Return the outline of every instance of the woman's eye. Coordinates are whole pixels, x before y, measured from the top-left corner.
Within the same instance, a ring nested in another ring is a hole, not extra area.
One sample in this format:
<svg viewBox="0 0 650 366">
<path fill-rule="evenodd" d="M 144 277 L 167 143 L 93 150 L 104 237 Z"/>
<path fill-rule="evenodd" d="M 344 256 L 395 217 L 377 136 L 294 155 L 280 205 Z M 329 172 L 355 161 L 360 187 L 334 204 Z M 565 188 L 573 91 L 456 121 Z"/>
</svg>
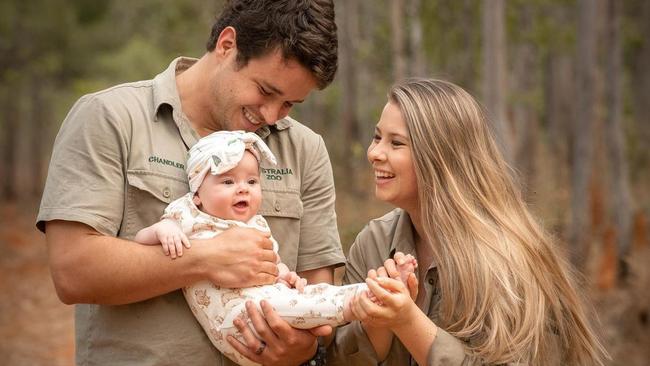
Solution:
<svg viewBox="0 0 650 366">
<path fill-rule="evenodd" d="M 394 140 L 391 142 L 393 146 L 401 146 L 406 145 L 403 142 Z"/>
<path fill-rule="evenodd" d="M 378 134 L 374 134 L 373 137 L 373 141 L 377 141 L 381 140 L 381 138 Z"/>
</svg>

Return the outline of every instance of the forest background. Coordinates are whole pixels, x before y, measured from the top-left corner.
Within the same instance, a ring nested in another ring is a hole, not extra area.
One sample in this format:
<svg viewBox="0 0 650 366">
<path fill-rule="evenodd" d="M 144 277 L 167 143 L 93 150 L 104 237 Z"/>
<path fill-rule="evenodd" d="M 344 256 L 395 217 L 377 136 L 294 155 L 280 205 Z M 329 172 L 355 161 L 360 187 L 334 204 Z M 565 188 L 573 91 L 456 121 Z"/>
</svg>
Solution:
<svg viewBox="0 0 650 366">
<path fill-rule="evenodd" d="M 648 220 L 650 213 L 650 115 L 646 109 L 650 103 L 650 2 L 641 0 L 336 0 L 339 35 L 339 71 L 333 84 L 296 107 L 292 115 L 324 136 L 334 166 L 337 191 L 337 214 L 345 253 L 364 224 L 390 209 L 373 199 L 372 174 L 364 155 L 391 83 L 406 76 L 428 76 L 451 80 L 474 94 L 490 111 L 502 149 L 517 175 L 530 207 L 559 241 L 561 248 L 582 275 L 581 288 L 593 303 L 599 322 L 598 328 L 612 357 L 611 365 L 646 365 L 650 357 L 650 286 Z M 221 1 L 167 0 L 2 0 L 0 8 L 0 252 L 0 365 L 67 365 L 73 363 L 73 308 L 58 302 L 47 269 L 44 237 L 33 228 L 55 134 L 70 107 L 80 96 L 118 83 L 152 78 L 179 55 L 200 57 Z"/>
</svg>

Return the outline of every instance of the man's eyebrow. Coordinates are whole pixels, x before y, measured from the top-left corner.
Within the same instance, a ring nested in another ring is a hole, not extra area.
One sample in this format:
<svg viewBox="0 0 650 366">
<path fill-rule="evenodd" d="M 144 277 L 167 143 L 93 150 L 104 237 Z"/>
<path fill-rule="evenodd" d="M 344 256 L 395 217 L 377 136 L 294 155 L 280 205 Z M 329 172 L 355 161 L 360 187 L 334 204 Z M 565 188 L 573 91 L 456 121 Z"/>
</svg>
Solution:
<svg viewBox="0 0 650 366">
<path fill-rule="evenodd" d="M 280 95 L 278 96 L 283 96 L 284 94 L 280 89 L 269 83 L 264 81 L 260 81 L 259 83 L 266 89 L 267 89 L 275 94 Z M 293 100 L 295 101 L 290 101 L 291 103 L 298 104 L 304 102 L 304 100 Z"/>
</svg>

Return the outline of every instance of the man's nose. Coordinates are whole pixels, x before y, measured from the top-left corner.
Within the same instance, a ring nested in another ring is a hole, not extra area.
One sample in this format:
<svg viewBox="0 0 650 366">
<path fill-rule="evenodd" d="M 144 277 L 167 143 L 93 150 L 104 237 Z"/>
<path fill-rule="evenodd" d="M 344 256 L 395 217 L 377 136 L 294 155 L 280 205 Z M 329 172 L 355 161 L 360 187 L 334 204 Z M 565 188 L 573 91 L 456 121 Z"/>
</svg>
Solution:
<svg viewBox="0 0 650 366">
<path fill-rule="evenodd" d="M 285 117 L 288 113 L 288 111 L 285 112 L 282 103 L 268 103 L 261 106 L 260 112 L 264 118 L 266 124 L 271 125 L 276 125 L 277 121 Z"/>
</svg>

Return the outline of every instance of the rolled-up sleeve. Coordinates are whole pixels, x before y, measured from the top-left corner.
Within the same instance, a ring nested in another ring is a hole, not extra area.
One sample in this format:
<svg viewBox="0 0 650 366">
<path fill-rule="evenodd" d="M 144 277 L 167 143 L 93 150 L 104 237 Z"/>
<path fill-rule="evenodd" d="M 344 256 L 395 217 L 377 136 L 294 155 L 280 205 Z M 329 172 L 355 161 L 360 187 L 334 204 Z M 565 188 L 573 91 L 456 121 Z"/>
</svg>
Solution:
<svg viewBox="0 0 650 366">
<path fill-rule="evenodd" d="M 67 116 L 56 139 L 37 221 L 37 226 L 41 231 L 45 231 L 45 222 L 53 220 L 64 220 L 81 222 L 104 234 L 113 236 L 117 234 L 123 213 L 124 189 L 125 180 L 123 168 L 128 145 L 124 138 L 125 134 L 117 119 L 101 99 L 95 96 L 85 96 L 78 101 Z"/>
<path fill-rule="evenodd" d="M 466 352 L 462 341 L 461 341 L 442 329 L 438 327 L 436 337 L 429 350 L 427 361 L 427 366 L 445 366 L 468 365 L 473 365 L 477 364 Z"/>
</svg>

